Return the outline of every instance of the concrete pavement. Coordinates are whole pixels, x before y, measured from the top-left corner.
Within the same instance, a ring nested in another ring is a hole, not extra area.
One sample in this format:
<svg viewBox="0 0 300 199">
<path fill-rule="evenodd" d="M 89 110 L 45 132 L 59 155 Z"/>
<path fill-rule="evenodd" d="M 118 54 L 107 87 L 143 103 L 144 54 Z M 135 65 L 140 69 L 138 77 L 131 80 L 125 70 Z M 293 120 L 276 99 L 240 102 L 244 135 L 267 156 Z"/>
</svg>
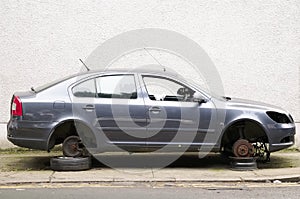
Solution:
<svg viewBox="0 0 300 199">
<path fill-rule="evenodd" d="M 13 154 L 0 154 L 1 167 L 0 180 L 0 184 L 3 185 L 29 183 L 105 183 L 124 182 L 128 183 L 133 182 L 163 182 L 167 183 L 188 182 L 192 183 L 199 182 L 273 182 L 277 180 L 284 182 L 300 182 L 300 152 L 295 152 L 291 153 L 276 153 L 272 154 L 270 163 L 264 164 L 258 164 L 259 169 L 251 171 L 237 171 L 231 170 L 229 164 L 222 156 L 215 154 L 211 154 L 199 160 L 197 155 L 185 155 L 170 165 L 164 168 L 145 168 L 130 166 L 132 167 L 125 167 L 121 166 L 113 169 L 95 161 L 93 163 L 93 169 L 87 171 L 69 172 L 54 172 L 49 167 L 49 162 L 50 158 L 54 154 L 21 154 L 17 155 Z M 114 158 L 122 158 L 127 159 L 127 157 L 117 156 Z M 139 154 L 140 157 L 148 156 Z"/>
</svg>

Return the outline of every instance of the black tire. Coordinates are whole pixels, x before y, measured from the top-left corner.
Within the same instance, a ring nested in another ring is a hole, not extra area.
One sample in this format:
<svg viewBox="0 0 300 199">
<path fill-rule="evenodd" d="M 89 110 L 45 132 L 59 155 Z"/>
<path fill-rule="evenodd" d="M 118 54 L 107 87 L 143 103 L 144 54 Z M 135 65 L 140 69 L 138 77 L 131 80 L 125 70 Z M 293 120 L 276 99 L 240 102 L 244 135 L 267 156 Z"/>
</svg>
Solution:
<svg viewBox="0 0 300 199">
<path fill-rule="evenodd" d="M 52 170 L 57 171 L 76 171 L 87 170 L 91 168 L 91 158 L 89 157 L 75 157 L 77 158 L 71 157 L 67 157 L 61 156 L 59 157 L 54 157 L 50 159 L 50 166 Z"/>
</svg>

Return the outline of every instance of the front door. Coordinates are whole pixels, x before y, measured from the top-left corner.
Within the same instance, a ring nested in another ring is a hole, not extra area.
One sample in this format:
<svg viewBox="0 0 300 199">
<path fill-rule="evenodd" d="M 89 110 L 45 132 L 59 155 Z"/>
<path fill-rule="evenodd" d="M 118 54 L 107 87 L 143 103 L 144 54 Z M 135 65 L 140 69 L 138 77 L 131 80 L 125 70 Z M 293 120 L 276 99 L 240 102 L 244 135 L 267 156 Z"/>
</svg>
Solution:
<svg viewBox="0 0 300 199">
<path fill-rule="evenodd" d="M 147 144 L 149 148 L 155 150 L 159 149 L 168 151 L 169 150 L 185 150 L 193 148 L 198 148 L 204 144 L 205 137 L 208 132 L 215 129 L 210 129 L 209 125 L 211 118 L 211 113 L 214 109 L 213 104 L 209 101 L 202 104 L 193 101 L 193 95 L 195 91 L 186 85 L 172 79 L 159 76 L 149 75 L 143 75 L 140 77 L 144 85 L 143 87 L 146 94 L 144 95 L 146 108 L 147 109 L 148 123 L 147 127 L 148 137 Z"/>
</svg>

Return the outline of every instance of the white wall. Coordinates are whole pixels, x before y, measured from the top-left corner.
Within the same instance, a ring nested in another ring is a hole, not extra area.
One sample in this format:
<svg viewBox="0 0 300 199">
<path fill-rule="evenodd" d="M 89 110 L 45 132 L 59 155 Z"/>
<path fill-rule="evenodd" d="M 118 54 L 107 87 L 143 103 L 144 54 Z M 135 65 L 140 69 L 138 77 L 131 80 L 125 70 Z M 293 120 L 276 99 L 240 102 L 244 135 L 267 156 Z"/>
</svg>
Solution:
<svg viewBox="0 0 300 199">
<path fill-rule="evenodd" d="M 100 44 L 106 40 L 120 33 L 134 29 L 150 27 L 168 29 L 184 34 L 202 46 L 212 59 L 220 73 L 227 95 L 261 101 L 281 106 L 291 112 L 297 122 L 300 123 L 300 88 L 299 84 L 300 74 L 300 1 L 294 0 L 260 1 L 209 1 L 194 1 L 170 0 L 166 1 L 150 0 L 99 1 L 57 0 L 26 0 L 22 1 L 12 0 L 1 0 L 0 5 L 0 65 L 1 69 L 0 80 L 0 135 L 0 139 L 6 136 L 5 125 L 9 118 L 9 102 L 13 92 L 20 90 L 26 90 L 33 86 L 37 86 L 66 75 L 78 72 L 81 67 L 78 58 L 84 59 Z M 6 141 L 2 139 L 0 148 L 9 146 Z"/>
</svg>

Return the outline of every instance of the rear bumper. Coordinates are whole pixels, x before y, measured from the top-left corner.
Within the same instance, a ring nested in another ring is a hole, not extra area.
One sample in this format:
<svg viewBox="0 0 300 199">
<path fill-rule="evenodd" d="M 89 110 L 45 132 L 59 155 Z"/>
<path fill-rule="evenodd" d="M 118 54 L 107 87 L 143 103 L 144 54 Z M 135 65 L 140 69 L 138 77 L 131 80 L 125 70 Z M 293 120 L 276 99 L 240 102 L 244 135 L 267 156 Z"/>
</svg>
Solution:
<svg viewBox="0 0 300 199">
<path fill-rule="evenodd" d="M 17 146 L 22 147 L 33 149 L 44 150 L 48 150 L 47 147 L 47 142 L 46 140 L 42 140 L 21 138 L 11 137 L 7 136 L 7 139 L 12 143 Z"/>
<path fill-rule="evenodd" d="M 18 146 L 32 149 L 47 150 L 48 150 L 48 141 L 51 134 L 52 130 L 57 123 L 55 122 L 38 122 L 22 121 L 10 120 L 7 125 L 7 139 L 14 144 Z"/>
<path fill-rule="evenodd" d="M 269 145 L 270 152 L 273 152 L 281 150 L 289 147 L 294 145 L 295 143 L 295 137 L 296 131 L 295 124 L 293 123 L 289 124 L 278 124 L 274 126 L 269 127 L 270 132 L 269 135 L 269 139 L 270 147 Z"/>
</svg>

